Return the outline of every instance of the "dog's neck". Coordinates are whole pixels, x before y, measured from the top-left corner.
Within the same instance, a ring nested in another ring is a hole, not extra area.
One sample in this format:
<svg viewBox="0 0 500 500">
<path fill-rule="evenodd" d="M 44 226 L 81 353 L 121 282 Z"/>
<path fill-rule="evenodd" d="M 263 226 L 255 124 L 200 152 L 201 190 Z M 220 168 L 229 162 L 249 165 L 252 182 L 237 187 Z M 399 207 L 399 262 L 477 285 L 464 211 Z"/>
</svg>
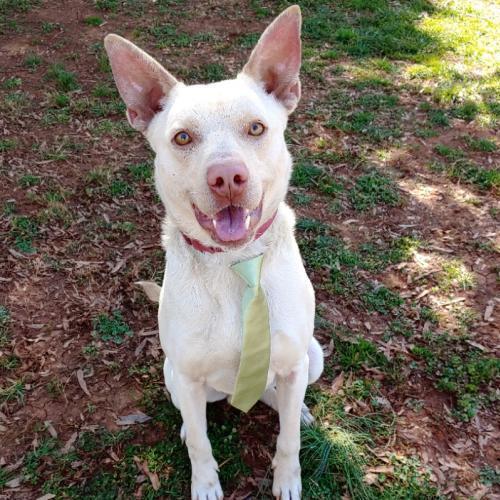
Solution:
<svg viewBox="0 0 500 500">
<path fill-rule="evenodd" d="M 224 248 L 207 246 L 200 242 L 199 240 L 193 239 L 182 233 L 184 240 L 192 247 L 200 252 L 205 253 L 221 253 L 225 251 Z M 258 228 L 254 237 L 253 240 L 254 241 L 260 238 L 267 230 L 271 226 L 276 216 L 277 210 L 265 223 Z"/>
</svg>

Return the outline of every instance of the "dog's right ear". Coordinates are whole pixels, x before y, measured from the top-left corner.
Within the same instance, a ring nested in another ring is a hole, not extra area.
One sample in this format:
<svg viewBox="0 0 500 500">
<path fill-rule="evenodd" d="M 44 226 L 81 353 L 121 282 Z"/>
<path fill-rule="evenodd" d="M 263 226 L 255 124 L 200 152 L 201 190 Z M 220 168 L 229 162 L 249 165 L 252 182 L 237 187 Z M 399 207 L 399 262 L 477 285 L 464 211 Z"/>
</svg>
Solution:
<svg viewBox="0 0 500 500">
<path fill-rule="evenodd" d="M 142 132 L 146 130 L 150 122 L 157 112 L 161 111 L 163 100 L 178 81 L 155 60 L 128 40 L 114 34 L 110 34 L 105 37 L 104 43 L 110 62 L 113 75 L 119 92 L 127 108 L 127 117 L 132 127 Z"/>
</svg>

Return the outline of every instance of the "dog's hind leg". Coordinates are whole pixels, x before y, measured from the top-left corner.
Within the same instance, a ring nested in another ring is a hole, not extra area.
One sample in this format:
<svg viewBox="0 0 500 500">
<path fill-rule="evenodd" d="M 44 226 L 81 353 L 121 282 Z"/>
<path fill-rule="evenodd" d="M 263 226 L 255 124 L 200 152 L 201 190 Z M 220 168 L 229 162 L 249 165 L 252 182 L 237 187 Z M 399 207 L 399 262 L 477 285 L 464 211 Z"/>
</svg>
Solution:
<svg viewBox="0 0 500 500">
<path fill-rule="evenodd" d="M 316 339 L 312 338 L 308 351 L 309 360 L 308 377 L 308 384 L 311 384 L 318 380 L 323 370 L 324 358 L 322 348 Z M 278 411 L 276 390 L 275 386 L 271 386 L 265 391 L 260 400 L 276 411 Z M 312 424 L 315 420 L 304 402 L 301 409 L 301 421 L 302 425 L 308 426 Z"/>
<path fill-rule="evenodd" d="M 267 388 L 263 395 L 261 396 L 260 401 L 261 401 L 273 409 L 273 410 L 278 411 L 276 387 L 272 386 Z M 310 412 L 306 404 L 303 402 L 301 410 L 301 421 L 302 425 L 306 426 L 310 426 L 315 420 L 313 416 Z"/>
<path fill-rule="evenodd" d="M 311 384 L 317 381 L 321 375 L 323 371 L 324 365 L 324 354 L 322 349 L 318 341 L 313 337 L 311 340 L 308 350 L 309 363 L 308 374 L 308 384 Z"/>
</svg>

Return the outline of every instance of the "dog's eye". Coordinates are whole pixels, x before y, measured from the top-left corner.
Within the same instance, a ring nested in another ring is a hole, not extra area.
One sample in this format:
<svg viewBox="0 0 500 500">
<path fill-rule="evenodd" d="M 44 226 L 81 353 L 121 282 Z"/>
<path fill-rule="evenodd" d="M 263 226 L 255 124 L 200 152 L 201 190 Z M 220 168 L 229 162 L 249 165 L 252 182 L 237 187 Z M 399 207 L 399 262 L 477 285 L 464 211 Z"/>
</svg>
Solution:
<svg viewBox="0 0 500 500">
<path fill-rule="evenodd" d="M 176 144 L 180 146 L 184 146 L 192 142 L 192 137 L 185 131 L 180 131 L 174 136 L 174 140 Z"/>
<path fill-rule="evenodd" d="M 261 123 L 256 121 L 257 122 L 252 122 L 249 127 L 248 134 L 252 136 L 258 136 L 262 135 L 265 130 L 265 126 Z"/>
</svg>

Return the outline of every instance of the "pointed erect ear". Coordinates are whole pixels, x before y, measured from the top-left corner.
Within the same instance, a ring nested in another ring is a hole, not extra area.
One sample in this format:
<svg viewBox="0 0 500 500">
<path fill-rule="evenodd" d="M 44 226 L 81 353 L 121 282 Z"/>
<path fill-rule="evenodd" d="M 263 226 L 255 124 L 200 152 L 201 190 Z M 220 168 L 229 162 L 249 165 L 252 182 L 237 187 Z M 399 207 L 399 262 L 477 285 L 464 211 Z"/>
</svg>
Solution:
<svg viewBox="0 0 500 500">
<path fill-rule="evenodd" d="M 258 43 L 252 52 L 249 60 L 243 69 L 243 73 L 249 76 L 262 85 L 266 92 L 275 96 L 285 107 L 290 114 L 295 108 L 300 98 L 300 86 L 299 73 L 301 61 L 301 42 L 300 38 L 301 24 L 301 17 L 300 8 L 296 5 L 290 7 L 280 14 L 265 31 L 260 38 Z"/>
<path fill-rule="evenodd" d="M 154 115 L 161 110 L 161 101 L 178 82 L 175 78 L 150 56 L 129 41 L 115 34 L 105 36 L 104 45 L 108 55 L 116 84 L 120 94 L 127 107 L 127 117 L 132 127 L 142 132 L 146 130 Z"/>
</svg>

